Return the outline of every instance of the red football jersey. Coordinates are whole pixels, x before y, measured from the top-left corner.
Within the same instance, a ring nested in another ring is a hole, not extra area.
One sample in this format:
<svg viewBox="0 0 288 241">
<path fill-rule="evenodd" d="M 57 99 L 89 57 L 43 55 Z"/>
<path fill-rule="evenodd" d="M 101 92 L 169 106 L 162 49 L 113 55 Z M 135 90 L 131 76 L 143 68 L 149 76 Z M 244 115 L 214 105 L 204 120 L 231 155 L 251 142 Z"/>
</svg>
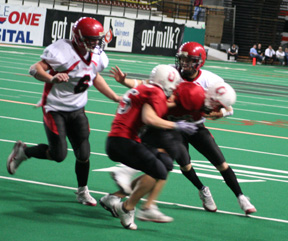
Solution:
<svg viewBox="0 0 288 241">
<path fill-rule="evenodd" d="M 131 89 L 123 96 L 123 100 L 119 104 L 117 111 L 116 116 L 112 124 L 111 130 L 108 136 L 113 136 L 122 137 L 134 140 L 141 143 L 138 133 L 140 129 L 144 124 L 141 117 L 142 113 L 142 108 L 145 103 L 150 104 L 153 108 L 159 117 L 163 117 L 167 112 L 167 99 L 163 91 L 160 87 L 148 84 L 149 85 L 140 85 L 136 88 Z"/>
<path fill-rule="evenodd" d="M 167 119 L 173 121 L 182 120 L 186 120 L 192 122 L 199 120 L 200 120 L 204 113 L 203 113 L 201 109 L 204 104 L 205 96 L 205 92 L 203 88 L 199 85 L 195 83 L 185 81 L 180 83 L 174 93 L 175 97 L 175 102 L 177 103 L 177 107 L 176 107 L 169 109 L 167 116 Z"/>
</svg>

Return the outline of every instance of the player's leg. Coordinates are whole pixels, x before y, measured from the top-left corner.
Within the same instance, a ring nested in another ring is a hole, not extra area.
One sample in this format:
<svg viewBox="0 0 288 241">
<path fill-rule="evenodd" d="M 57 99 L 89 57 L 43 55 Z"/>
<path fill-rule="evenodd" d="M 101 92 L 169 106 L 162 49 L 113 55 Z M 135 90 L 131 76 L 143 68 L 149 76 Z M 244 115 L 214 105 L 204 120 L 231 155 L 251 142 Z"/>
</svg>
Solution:
<svg viewBox="0 0 288 241">
<path fill-rule="evenodd" d="M 135 185 L 129 198 L 123 203 L 116 204 L 114 207 L 115 212 L 118 214 L 122 224 L 125 228 L 136 229 L 137 227 L 134 222 L 134 217 L 135 207 L 142 197 L 151 191 L 155 186 L 158 180 L 166 180 L 168 172 L 164 164 L 144 145 L 128 139 L 116 137 L 109 137 L 107 141 L 106 151 L 110 159 L 117 162 L 121 162 L 126 165 L 138 170 L 142 171 L 147 174 L 136 180 Z M 159 191 L 160 193 L 161 189 L 161 187 Z M 171 161 L 172 164 L 172 158 Z"/>
<path fill-rule="evenodd" d="M 191 162 L 188 150 L 188 143 L 179 132 L 173 131 L 168 131 L 155 128 L 152 127 L 147 129 L 147 130 L 141 138 L 143 142 L 154 147 L 159 147 L 165 150 L 173 160 L 174 158 L 179 165 L 182 173 L 201 193 L 205 193 L 206 201 L 204 206 L 207 211 L 211 211 L 213 212 L 217 210 L 217 208 L 214 202 L 211 194 L 208 187 L 205 187 L 200 180 L 191 164 Z M 157 216 L 162 216 L 161 217 L 161 221 L 171 222 L 173 219 L 163 214 L 159 215 L 158 210 L 155 210 L 155 220 Z M 146 206 L 151 203 L 153 199 L 148 195 Z M 152 208 L 155 206 L 151 206 Z M 151 214 L 148 216 L 152 216 Z"/>
<path fill-rule="evenodd" d="M 96 206 L 97 202 L 90 194 L 87 186 L 90 167 L 90 160 L 89 162 L 90 153 L 89 132 L 90 134 L 88 119 L 84 112 L 84 108 L 81 109 L 74 112 L 70 113 L 69 117 L 67 121 L 67 135 L 71 144 L 76 158 L 75 169 L 78 185 L 78 189 L 76 193 L 78 202 L 79 202 L 85 205 Z"/>
<path fill-rule="evenodd" d="M 239 203 L 239 197 L 244 196 L 236 176 L 232 169 L 227 163 L 222 152 L 219 147 L 216 143 L 215 140 L 207 128 L 203 125 L 201 125 L 198 130 L 198 131 L 194 136 L 189 139 L 190 144 L 198 151 L 204 156 L 215 166 L 222 176 L 225 182 L 238 199 Z M 240 205 L 243 210 L 247 213 L 248 208 L 250 213 L 254 212 L 254 208 L 256 212 L 256 210 L 253 205 L 249 205 L 245 198 L 245 205 Z"/>
<path fill-rule="evenodd" d="M 64 160 L 67 154 L 66 131 L 64 118 L 57 112 L 50 112 L 44 114 L 44 125 L 49 145 L 45 144 L 40 144 L 33 146 L 27 147 L 26 144 L 21 141 L 17 141 L 11 153 L 8 158 L 7 163 L 7 169 L 10 174 L 14 174 L 21 163 L 25 160 L 32 157 L 40 159 L 46 159 L 53 160 L 57 162 L 60 162 Z"/>
<path fill-rule="evenodd" d="M 163 188 L 166 182 L 166 180 L 158 180 L 154 187 L 148 195 L 145 202 L 143 202 L 141 207 L 136 214 L 136 217 L 140 220 L 145 221 L 149 221 L 161 223 L 166 223 L 171 222 L 174 220 L 172 217 L 168 216 L 161 212 L 155 202 L 158 198 L 160 192 Z M 173 163 L 171 157 L 166 153 L 164 149 L 158 149 L 150 147 L 148 147 L 164 165 L 169 173 L 173 168 Z M 132 184 L 132 188 L 134 186 L 133 182 Z"/>
</svg>

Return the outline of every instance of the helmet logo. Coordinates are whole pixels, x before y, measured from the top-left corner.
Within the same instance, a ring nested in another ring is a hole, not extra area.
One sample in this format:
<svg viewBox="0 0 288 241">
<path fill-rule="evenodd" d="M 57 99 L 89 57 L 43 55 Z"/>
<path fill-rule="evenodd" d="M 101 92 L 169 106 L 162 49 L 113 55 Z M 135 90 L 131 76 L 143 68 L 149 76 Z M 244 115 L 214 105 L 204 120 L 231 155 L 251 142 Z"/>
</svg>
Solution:
<svg viewBox="0 0 288 241">
<path fill-rule="evenodd" d="M 168 77 L 168 79 L 171 83 L 172 82 L 175 80 L 175 72 L 169 72 Z"/>
<path fill-rule="evenodd" d="M 225 86 L 221 86 L 219 87 L 215 90 L 216 94 L 220 95 L 221 96 L 225 94 L 226 93 L 226 89 Z"/>
</svg>

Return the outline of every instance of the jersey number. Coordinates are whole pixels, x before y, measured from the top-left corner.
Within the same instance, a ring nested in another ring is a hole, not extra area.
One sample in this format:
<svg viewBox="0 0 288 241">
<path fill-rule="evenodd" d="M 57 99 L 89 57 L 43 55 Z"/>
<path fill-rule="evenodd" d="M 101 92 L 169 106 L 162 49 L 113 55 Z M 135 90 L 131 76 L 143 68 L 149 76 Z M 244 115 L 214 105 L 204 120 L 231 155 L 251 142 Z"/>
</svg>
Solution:
<svg viewBox="0 0 288 241">
<path fill-rule="evenodd" d="M 83 92 L 87 90 L 89 86 L 90 77 L 89 75 L 85 75 L 84 77 L 80 79 L 78 83 L 74 88 L 74 93 L 77 94 Z"/>
<path fill-rule="evenodd" d="M 117 112 L 117 113 L 122 114 L 124 114 L 128 112 L 131 108 L 131 98 L 128 96 L 133 95 L 135 96 L 139 94 L 139 92 L 138 91 L 134 89 L 131 89 L 127 91 L 124 95 L 122 100 L 119 105 Z"/>
</svg>

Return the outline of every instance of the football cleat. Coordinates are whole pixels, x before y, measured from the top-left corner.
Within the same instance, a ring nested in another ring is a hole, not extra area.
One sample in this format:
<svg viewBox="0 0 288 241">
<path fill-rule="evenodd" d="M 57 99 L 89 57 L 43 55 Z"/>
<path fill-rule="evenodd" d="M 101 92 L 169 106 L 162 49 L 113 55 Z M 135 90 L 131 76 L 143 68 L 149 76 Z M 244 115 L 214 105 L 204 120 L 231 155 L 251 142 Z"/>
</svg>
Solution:
<svg viewBox="0 0 288 241">
<path fill-rule="evenodd" d="M 121 198 L 111 194 L 108 194 L 106 195 L 99 200 L 100 203 L 103 208 L 108 211 L 112 213 L 111 214 L 115 217 L 118 217 L 116 212 L 115 214 L 113 211 L 113 206 L 116 205 L 116 204 L 121 202 Z"/>
<path fill-rule="evenodd" d="M 240 208 L 244 211 L 246 215 L 253 213 L 257 211 L 255 207 L 250 203 L 249 198 L 248 198 L 242 194 L 238 196 L 238 202 L 240 206 Z"/>
<path fill-rule="evenodd" d="M 76 194 L 76 198 L 79 203 L 90 206 L 96 206 L 97 204 L 97 202 L 90 194 L 87 186 L 83 186 L 85 187 L 78 187 L 78 189 L 76 193 L 74 194 Z"/>
<path fill-rule="evenodd" d="M 123 207 L 123 202 L 119 202 L 113 206 L 113 212 L 115 212 L 118 216 L 120 219 L 122 226 L 127 229 L 135 230 L 137 229 L 137 225 L 134 222 L 135 209 L 127 212 L 124 211 L 122 207 Z"/>
<path fill-rule="evenodd" d="M 203 206 L 205 210 L 211 212 L 215 212 L 217 211 L 217 207 L 214 201 L 211 193 L 209 187 L 206 186 L 204 189 L 199 191 L 199 194 L 200 198 L 202 201 Z"/>
<path fill-rule="evenodd" d="M 124 165 L 119 167 L 117 167 L 112 173 L 111 171 L 111 175 L 114 180 L 123 193 L 124 193 L 127 195 L 131 194 L 132 190 L 131 187 L 132 177 L 139 171 Z"/>
<path fill-rule="evenodd" d="M 21 141 L 17 141 L 14 145 L 12 151 L 7 160 L 7 168 L 8 172 L 12 175 L 15 174 L 16 171 L 19 166 L 23 161 L 27 159 L 27 156 L 26 156 L 24 151 L 26 147 L 26 144 Z"/>
<path fill-rule="evenodd" d="M 167 216 L 161 212 L 160 211 L 156 205 L 150 205 L 152 206 L 148 209 L 140 209 L 136 214 L 137 219 L 141 220 L 142 221 L 149 221 L 159 223 L 168 223 L 173 221 L 174 219 L 171 217 Z"/>
</svg>

